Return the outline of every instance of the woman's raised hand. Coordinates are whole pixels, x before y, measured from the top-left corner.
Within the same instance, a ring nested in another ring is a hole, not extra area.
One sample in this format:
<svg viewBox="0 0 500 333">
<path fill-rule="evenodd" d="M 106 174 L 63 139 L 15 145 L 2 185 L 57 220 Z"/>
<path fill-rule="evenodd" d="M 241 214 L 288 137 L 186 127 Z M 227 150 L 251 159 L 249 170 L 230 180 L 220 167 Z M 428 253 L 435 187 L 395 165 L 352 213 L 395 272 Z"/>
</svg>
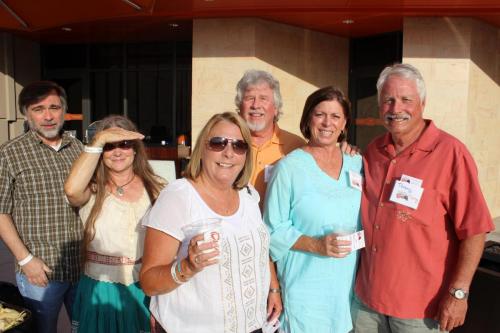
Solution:
<svg viewBox="0 0 500 333">
<path fill-rule="evenodd" d="M 96 134 L 93 140 L 92 146 L 103 147 L 107 143 L 112 143 L 122 141 L 131 140 L 129 141 L 136 140 L 140 140 L 144 139 L 144 135 L 138 132 L 126 130 L 122 128 L 116 127 L 112 127 L 101 131 Z"/>
</svg>

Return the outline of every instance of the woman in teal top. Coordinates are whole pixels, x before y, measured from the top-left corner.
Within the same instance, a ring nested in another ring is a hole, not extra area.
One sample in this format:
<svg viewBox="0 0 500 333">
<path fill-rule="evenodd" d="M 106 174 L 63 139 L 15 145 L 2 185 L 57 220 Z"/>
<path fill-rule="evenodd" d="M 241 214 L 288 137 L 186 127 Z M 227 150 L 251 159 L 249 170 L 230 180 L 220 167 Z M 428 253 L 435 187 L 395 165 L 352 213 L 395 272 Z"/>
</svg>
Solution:
<svg viewBox="0 0 500 333">
<path fill-rule="evenodd" d="M 284 308 L 282 318 L 282 326 L 286 332 L 345 333 L 351 331 L 352 325 L 350 311 L 357 261 L 357 252 L 350 252 L 350 242 L 337 240 L 335 232 L 360 230 L 360 211 L 361 190 L 350 186 L 350 173 L 361 175 L 362 160 L 359 155 L 353 156 L 343 155 L 336 143 L 345 138 L 347 126 L 349 122 L 349 103 L 340 91 L 328 86 L 315 92 L 308 97 L 303 111 L 300 128 L 305 138 L 309 140 L 307 145 L 292 152 L 278 163 L 274 170 L 267 192 L 264 218 L 271 234 L 271 255 L 278 267 L 278 275 L 281 285 Z"/>
</svg>

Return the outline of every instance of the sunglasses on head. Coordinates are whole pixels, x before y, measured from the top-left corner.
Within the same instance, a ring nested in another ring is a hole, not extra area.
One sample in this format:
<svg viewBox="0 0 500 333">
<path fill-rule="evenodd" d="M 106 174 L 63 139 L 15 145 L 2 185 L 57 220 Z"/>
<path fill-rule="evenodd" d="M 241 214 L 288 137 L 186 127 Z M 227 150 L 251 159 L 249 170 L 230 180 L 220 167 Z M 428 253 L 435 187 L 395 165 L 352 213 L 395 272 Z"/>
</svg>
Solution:
<svg viewBox="0 0 500 333">
<path fill-rule="evenodd" d="M 237 154 L 241 155 L 247 153 L 249 146 L 244 140 L 234 139 L 223 137 L 213 137 L 208 140 L 208 148 L 213 151 L 220 152 L 224 150 L 229 143 L 231 143 L 233 151 Z"/>
<path fill-rule="evenodd" d="M 135 143 L 134 141 L 124 140 L 125 141 L 121 141 L 112 143 L 106 143 L 103 148 L 103 151 L 110 151 L 117 148 L 124 149 L 130 149 L 134 147 Z"/>
</svg>

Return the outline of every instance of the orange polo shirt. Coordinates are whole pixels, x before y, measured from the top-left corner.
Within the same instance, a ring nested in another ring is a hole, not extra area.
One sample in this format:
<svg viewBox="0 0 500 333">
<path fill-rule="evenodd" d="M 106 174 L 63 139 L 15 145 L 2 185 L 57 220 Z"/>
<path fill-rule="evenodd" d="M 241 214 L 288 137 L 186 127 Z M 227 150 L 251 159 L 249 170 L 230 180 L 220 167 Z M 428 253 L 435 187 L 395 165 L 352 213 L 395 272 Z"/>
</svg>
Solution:
<svg viewBox="0 0 500 333">
<path fill-rule="evenodd" d="M 272 138 L 260 146 L 252 144 L 253 171 L 249 182 L 256 188 L 260 196 L 260 206 L 262 210 L 265 194 L 271 171 L 274 164 L 284 156 L 296 148 L 301 147 L 306 143 L 304 139 L 299 136 L 279 128 L 277 124 L 275 124 Z M 266 167 L 267 169 L 267 178 L 266 175 Z"/>
<path fill-rule="evenodd" d="M 419 139 L 397 156 L 389 132 L 375 140 L 367 147 L 364 157 L 364 171 L 365 181 L 361 205 L 363 226 L 365 231 L 366 247 L 362 252 L 356 283 L 356 293 L 362 302 L 380 313 L 400 318 L 431 318 L 435 316 L 440 299 L 449 289 L 458 254 L 459 241 L 471 236 L 494 230 L 493 223 L 479 185 L 476 166 L 465 145 L 449 134 L 436 128 L 432 121 L 426 120 L 427 126 Z M 413 209 L 389 200 L 395 181 L 400 179 L 403 174 L 422 180 L 423 193 L 417 208 Z"/>
</svg>

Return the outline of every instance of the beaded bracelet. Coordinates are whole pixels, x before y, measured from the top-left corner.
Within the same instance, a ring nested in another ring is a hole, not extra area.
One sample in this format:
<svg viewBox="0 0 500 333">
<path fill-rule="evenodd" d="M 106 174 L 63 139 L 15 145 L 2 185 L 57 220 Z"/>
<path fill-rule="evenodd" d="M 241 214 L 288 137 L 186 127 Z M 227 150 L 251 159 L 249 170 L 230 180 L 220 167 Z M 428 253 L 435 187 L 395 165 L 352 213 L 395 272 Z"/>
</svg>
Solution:
<svg viewBox="0 0 500 333">
<path fill-rule="evenodd" d="M 84 152 L 88 153 L 99 154 L 103 152 L 103 147 L 89 146 L 84 146 Z"/>
<path fill-rule="evenodd" d="M 184 282 L 180 280 L 177 276 L 176 272 L 176 268 L 177 264 L 176 263 L 172 263 L 171 270 L 171 274 L 172 278 L 176 284 L 183 284 Z"/>
</svg>

